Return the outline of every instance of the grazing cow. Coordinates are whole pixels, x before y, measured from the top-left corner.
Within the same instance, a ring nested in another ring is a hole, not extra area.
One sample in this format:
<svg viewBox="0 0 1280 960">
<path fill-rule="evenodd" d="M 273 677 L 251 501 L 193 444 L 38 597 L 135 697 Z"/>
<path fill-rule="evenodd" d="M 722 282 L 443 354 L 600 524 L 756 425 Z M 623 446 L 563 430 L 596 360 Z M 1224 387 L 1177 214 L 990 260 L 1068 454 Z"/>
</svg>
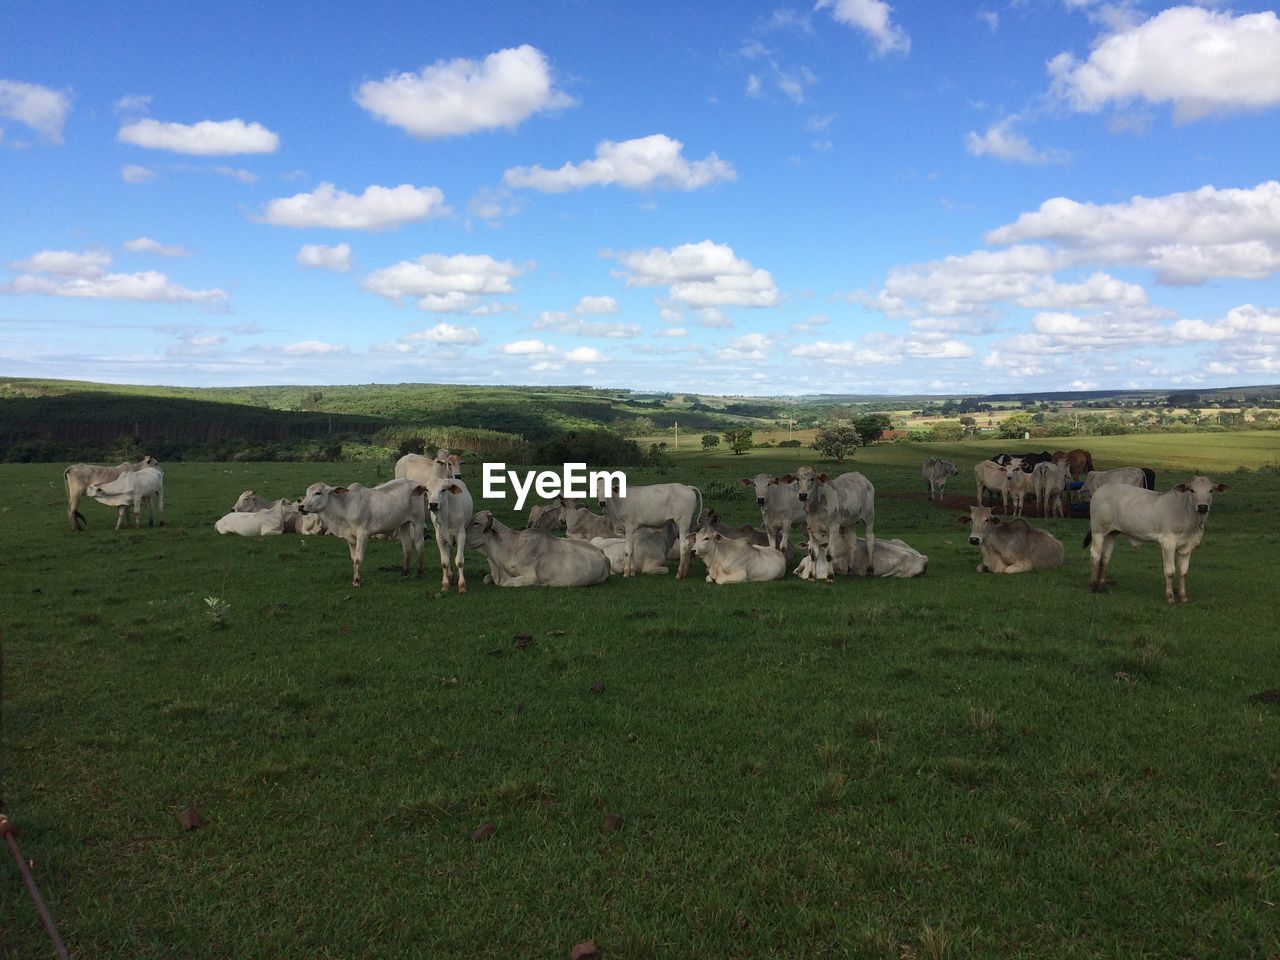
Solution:
<svg viewBox="0 0 1280 960">
<path fill-rule="evenodd" d="M 636 533 L 635 558 L 638 574 L 666 575 L 668 571 L 667 562 L 676 539 L 675 524 L 669 523 L 663 528 L 643 528 Z M 605 554 L 609 561 L 612 574 L 621 574 L 625 567 L 626 539 L 619 537 L 596 537 L 589 542 Z"/>
<path fill-rule="evenodd" d="M 817 473 L 810 465 L 799 468 L 794 477 L 779 478 L 785 481 L 796 480 L 799 499 L 804 503 L 806 528 L 810 543 L 810 552 L 816 562 L 814 542 L 828 543 L 834 556 L 843 551 L 843 540 L 856 538 L 855 525 L 861 521 L 873 561 L 875 554 L 875 540 L 874 527 L 875 518 L 874 487 L 861 473 L 848 472 L 833 478 Z M 866 576 L 874 576 L 874 566 L 868 565 Z"/>
<path fill-rule="evenodd" d="M 286 527 L 288 512 L 286 505 L 293 506 L 289 500 L 278 500 L 274 505 L 254 511 L 234 510 L 225 515 L 215 523 L 215 530 L 220 534 L 234 534 L 242 536 L 255 537 L 284 534 Z"/>
<path fill-rule="evenodd" d="M 85 528 L 86 523 L 85 518 L 78 511 L 78 505 L 89 485 L 107 483 L 114 480 L 126 470 L 135 472 L 146 467 L 158 467 L 158 462 L 155 457 L 148 456 L 135 463 L 124 462 L 116 466 L 111 466 L 83 463 L 72 464 L 64 469 L 64 484 L 68 498 L 68 519 L 71 530 L 75 532 Z M 118 516 L 117 526 L 121 523 Z M 151 506 L 148 500 L 149 511 Z"/>
<path fill-rule="evenodd" d="M 1008 486 L 1006 482 L 1006 467 L 993 460 L 988 460 L 977 463 L 974 468 L 976 487 L 976 500 L 979 506 L 985 504 L 985 493 L 989 491 L 994 494 L 999 494 L 1002 500 L 1002 509 L 1008 511 Z M 991 503 L 994 507 L 994 496 Z"/>
<path fill-rule="evenodd" d="M 109 498 L 110 505 L 119 507 L 127 503 L 132 506 L 133 526 L 140 526 L 140 509 L 143 500 L 154 497 L 159 515 L 159 525 L 164 526 L 164 499 L 163 472 L 155 466 L 145 466 L 136 470 L 131 469 L 122 471 L 114 480 L 102 483 L 91 483 L 84 490 L 85 495 L 96 498 Z M 155 525 L 154 514 L 149 506 L 149 525 Z M 116 530 L 121 526 L 122 510 L 118 516 Z"/>
<path fill-rule="evenodd" d="M 969 543 L 981 546 L 982 560 L 976 568 L 979 573 L 987 572 L 1012 574 L 1062 566 L 1065 553 L 1063 544 L 1049 533 L 1033 527 L 1024 519 L 1020 518 L 1006 522 L 993 515 L 991 508 L 983 506 L 970 507 L 970 516 L 958 515 L 955 522 L 960 525 L 970 525 Z"/>
<path fill-rule="evenodd" d="M 1142 488 L 1146 488 L 1146 476 L 1141 468 L 1133 467 L 1125 467 L 1104 471 L 1093 471 L 1086 475 L 1084 482 L 1077 492 L 1078 498 L 1084 502 L 1089 502 L 1099 489 L 1110 484 L 1121 484 Z"/>
<path fill-rule="evenodd" d="M 610 562 L 603 552 L 587 542 L 558 538 L 536 530 L 514 530 L 497 521 L 489 510 L 475 514 L 467 528 L 467 545 L 480 551 L 488 562 L 490 573 L 486 581 L 502 587 L 547 586 L 589 586 L 604 582 L 610 574 Z"/>
<path fill-rule="evenodd" d="M 579 505 L 576 500 L 560 497 L 559 502 L 561 509 L 561 520 L 568 539 L 587 541 L 597 537 L 613 538 L 621 535 L 621 528 L 608 517 L 591 512 L 588 508 Z"/>
<path fill-rule="evenodd" d="M 251 490 L 244 490 L 233 507 L 231 512 L 251 513 L 273 508 L 279 505 L 283 505 L 284 533 L 301 533 L 305 535 L 313 535 L 323 533 L 323 525 L 317 517 L 305 517 L 299 511 L 296 503 L 287 499 L 271 501 Z"/>
<path fill-rule="evenodd" d="M 1201 541 L 1214 494 L 1229 490 L 1228 484 L 1216 483 L 1204 476 L 1198 476 L 1163 494 L 1126 485 L 1109 485 L 1096 492 L 1091 503 L 1090 531 L 1084 539 L 1084 546 L 1091 546 L 1091 564 L 1090 585 L 1093 592 L 1105 592 L 1106 574 L 1117 536 L 1126 536 L 1135 546 L 1145 542 L 1156 542 L 1161 546 L 1166 602 L 1175 603 L 1173 580 L 1175 573 L 1178 579 L 1177 600 L 1187 603 L 1186 580 L 1191 553 Z"/>
<path fill-rule="evenodd" d="M 610 521 L 623 527 L 623 535 L 627 542 L 627 556 L 623 574 L 626 578 L 635 575 L 636 571 L 633 555 L 636 532 L 643 527 L 665 527 L 669 520 L 677 524 L 680 547 L 680 558 L 676 579 L 683 579 L 687 574 L 690 552 L 689 534 L 702 507 L 702 494 L 698 488 L 678 483 L 629 486 L 625 497 L 619 495 L 613 479 L 609 477 L 606 481 L 600 504 Z"/>
<path fill-rule="evenodd" d="M 433 525 L 442 568 L 441 592 L 448 592 L 451 584 L 450 549 L 454 547 L 458 594 L 465 594 L 464 551 L 466 543 L 466 531 L 474 512 L 473 498 L 463 481 L 449 478 L 436 478 L 426 482 L 427 509 Z"/>
<path fill-rule="evenodd" d="M 805 504 L 799 499 L 797 482 L 793 479 L 784 482 L 782 478 L 776 478 L 766 473 L 759 473 L 753 477 L 740 479 L 740 484 L 755 488 L 757 506 L 760 507 L 764 529 L 770 545 L 789 555 L 790 547 L 789 539 L 791 525 L 803 522 L 805 515 Z"/>
<path fill-rule="evenodd" d="M 931 457 L 927 457 L 924 461 L 922 469 L 922 475 L 930 501 L 941 500 L 946 482 L 948 478 L 959 473 L 954 461 Z"/>
<path fill-rule="evenodd" d="M 780 551 L 771 547 L 752 543 L 747 540 L 724 536 L 707 526 L 688 536 L 692 552 L 705 562 L 707 570 L 706 581 L 721 584 L 780 580 L 786 573 L 786 559 Z"/>
<path fill-rule="evenodd" d="M 440 448 L 432 460 L 421 455 L 410 453 L 403 456 L 396 462 L 394 476 L 398 479 L 410 479 L 424 485 L 428 480 L 438 478 L 461 479 L 463 461 L 459 455 L 451 453 L 447 448 Z"/>
<path fill-rule="evenodd" d="M 1069 474 L 1072 480 L 1081 480 L 1090 472 L 1095 470 L 1090 452 L 1079 448 L 1068 451 L 1055 451 L 1052 456 L 1055 461 L 1066 461 Z"/>
<path fill-rule="evenodd" d="M 558 503 L 553 504 L 538 504 L 530 508 L 525 529 L 533 529 L 546 533 L 551 533 L 562 528 L 563 524 L 563 506 Z"/>
<path fill-rule="evenodd" d="M 817 565 L 811 556 L 806 555 L 792 573 L 804 579 L 815 580 L 822 579 L 830 581 L 834 575 L 865 576 L 869 558 L 866 540 L 858 537 L 852 557 L 847 552 L 841 557 L 832 557 L 824 545 L 819 545 Z M 877 538 L 873 568 L 877 577 L 910 578 L 923 575 L 927 571 L 928 557 L 915 550 L 900 539 L 888 540 Z"/>
<path fill-rule="evenodd" d="M 1068 480 L 1068 463 L 1064 460 L 1053 460 L 1036 464 L 1032 472 L 1032 482 L 1035 496 L 1040 507 L 1041 516 L 1049 516 L 1051 511 L 1057 516 L 1065 516 L 1063 500 Z"/>
<path fill-rule="evenodd" d="M 329 533 L 347 540 L 353 567 L 352 585 L 359 588 L 362 584 L 363 558 L 369 539 L 376 535 L 397 535 L 402 547 L 402 575 L 408 575 L 411 555 L 415 550 L 418 558 L 418 577 L 424 573 L 425 504 L 422 496 L 427 488 L 409 479 L 396 479 L 372 488 L 356 483 L 346 487 L 335 487 L 319 482 L 308 487 L 297 507 L 302 514 L 319 516 Z"/>
</svg>

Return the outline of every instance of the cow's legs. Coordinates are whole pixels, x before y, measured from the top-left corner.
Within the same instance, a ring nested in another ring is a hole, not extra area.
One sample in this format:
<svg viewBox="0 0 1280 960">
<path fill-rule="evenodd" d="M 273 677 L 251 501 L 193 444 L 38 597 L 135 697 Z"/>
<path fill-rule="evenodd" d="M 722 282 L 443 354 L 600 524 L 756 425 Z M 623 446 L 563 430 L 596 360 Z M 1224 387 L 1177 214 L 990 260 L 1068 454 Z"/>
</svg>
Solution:
<svg viewBox="0 0 1280 960">
<path fill-rule="evenodd" d="M 1180 602 L 1184 603 L 1188 602 L 1188 597 L 1186 591 L 1186 578 L 1189 568 L 1189 563 L 1191 552 L 1189 549 L 1184 550 L 1179 549 L 1176 554 L 1176 560 L 1178 579 L 1178 597 Z"/>
<path fill-rule="evenodd" d="M 448 592 L 451 586 L 450 545 L 441 527 L 438 523 L 435 528 L 435 537 L 441 568 L 441 592 Z"/>
<path fill-rule="evenodd" d="M 1167 603 L 1173 604 L 1175 600 L 1173 585 L 1173 579 L 1178 567 L 1177 563 L 1176 544 L 1167 540 L 1160 543 L 1162 553 L 1163 569 L 1165 584 L 1165 596 Z M 1185 597 L 1185 590 L 1182 591 Z"/>
<path fill-rule="evenodd" d="M 629 523 L 624 528 L 623 577 L 629 577 L 635 576 L 634 543 L 637 528 Z M 685 548 L 682 544 L 682 556 Z"/>
<path fill-rule="evenodd" d="M 1106 591 L 1106 577 L 1112 552 L 1114 548 L 1117 536 L 1116 532 L 1108 532 L 1099 537 L 1095 536 L 1091 545 L 1091 590 L 1101 593 Z"/>
<path fill-rule="evenodd" d="M 368 539 L 368 534 L 362 532 L 348 539 L 349 551 L 353 566 L 353 574 L 352 585 L 359 588 L 362 584 L 362 572 L 363 558 Z"/>
<path fill-rule="evenodd" d="M 461 595 L 467 592 L 464 569 L 464 554 L 466 538 L 465 526 L 458 536 L 456 543 L 456 552 L 455 563 L 457 572 L 458 588 L 457 592 Z"/>
<path fill-rule="evenodd" d="M 677 572 L 677 579 L 682 579 L 686 577 L 688 569 L 691 551 L 688 537 L 693 520 L 689 517 L 685 517 L 678 521 L 678 531 L 681 545 L 680 560 Z"/>
</svg>

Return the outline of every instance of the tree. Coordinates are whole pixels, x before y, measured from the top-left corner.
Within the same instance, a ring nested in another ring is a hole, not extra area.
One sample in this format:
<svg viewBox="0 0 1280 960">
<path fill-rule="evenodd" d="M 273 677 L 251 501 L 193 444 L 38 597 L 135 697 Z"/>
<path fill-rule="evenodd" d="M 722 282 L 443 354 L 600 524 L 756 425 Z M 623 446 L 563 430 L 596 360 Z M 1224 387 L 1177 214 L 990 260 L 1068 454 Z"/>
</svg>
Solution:
<svg viewBox="0 0 1280 960">
<path fill-rule="evenodd" d="M 998 434 L 1002 439 L 1022 439 L 1025 433 L 1029 431 L 1033 425 L 1032 416 L 1026 413 L 1014 413 L 1000 420 Z"/>
<path fill-rule="evenodd" d="M 858 418 L 853 421 L 852 426 L 863 444 L 868 444 L 879 440 L 885 432 L 892 428 L 892 419 L 885 413 L 871 413 Z"/>
<path fill-rule="evenodd" d="M 753 446 L 752 430 L 745 428 L 727 431 L 722 435 L 732 451 L 735 455 L 742 455 Z"/>
<path fill-rule="evenodd" d="M 715 434 L 706 434 L 701 437 L 702 449 L 706 450 L 718 447 L 720 443 L 720 437 Z"/>
<path fill-rule="evenodd" d="M 847 456 L 851 456 L 856 448 L 862 443 L 859 433 L 853 426 L 845 422 L 834 422 L 820 427 L 812 443 L 812 450 L 825 459 L 832 459 L 841 464 Z"/>
</svg>

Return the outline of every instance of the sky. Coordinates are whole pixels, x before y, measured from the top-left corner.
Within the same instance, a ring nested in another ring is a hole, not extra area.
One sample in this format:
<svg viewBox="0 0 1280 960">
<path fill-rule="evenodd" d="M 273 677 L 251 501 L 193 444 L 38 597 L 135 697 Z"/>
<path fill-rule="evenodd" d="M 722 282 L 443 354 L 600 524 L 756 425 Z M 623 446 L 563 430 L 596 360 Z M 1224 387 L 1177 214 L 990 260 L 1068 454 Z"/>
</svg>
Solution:
<svg viewBox="0 0 1280 960">
<path fill-rule="evenodd" d="M 164 3 L 96 4 L 11 0 L 0 9 L 0 375 L 185 386 L 384 383 L 571 384 L 740 395 L 929 394 L 1216 386 L 1280 382 L 1280 19 L 1264 4 L 1012 0 L 1008 2 L 666 2 Z"/>
</svg>

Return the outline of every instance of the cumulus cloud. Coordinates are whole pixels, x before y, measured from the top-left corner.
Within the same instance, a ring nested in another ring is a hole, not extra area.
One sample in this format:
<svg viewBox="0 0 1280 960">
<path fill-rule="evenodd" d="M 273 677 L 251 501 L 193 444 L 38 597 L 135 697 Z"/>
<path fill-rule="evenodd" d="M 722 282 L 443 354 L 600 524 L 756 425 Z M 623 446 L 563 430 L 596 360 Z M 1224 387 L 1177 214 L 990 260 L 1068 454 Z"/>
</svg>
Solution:
<svg viewBox="0 0 1280 960">
<path fill-rule="evenodd" d="M 333 246 L 314 244 L 302 245 L 296 257 L 297 263 L 306 268 L 345 272 L 351 270 L 351 246 L 344 243 Z"/>
<path fill-rule="evenodd" d="M 585 321 L 581 317 L 561 312 L 543 311 L 533 325 L 533 328 L 553 330 L 564 335 L 623 339 L 639 337 L 642 331 L 639 325 L 627 323 Z"/>
<path fill-rule="evenodd" d="M 760 333 L 751 333 L 731 340 L 725 347 L 717 351 L 716 355 L 718 359 L 730 361 L 744 361 L 763 362 L 769 360 L 772 341 L 768 336 Z"/>
<path fill-rule="evenodd" d="M 288 344 L 283 349 L 284 353 L 293 356 L 313 356 L 328 355 L 347 352 L 348 346 L 313 340 L 307 340 Z"/>
<path fill-rule="evenodd" d="M 63 143 L 62 131 L 72 103 L 68 94 L 35 84 L 9 80 L 0 79 L 0 116 L 23 124 L 35 132 L 44 141 L 57 144 Z"/>
<path fill-rule="evenodd" d="M 510 168 L 504 174 L 503 180 L 509 187 L 533 189 L 549 193 L 559 193 L 591 186 L 618 185 L 628 189 L 643 190 L 655 187 L 691 191 L 721 180 L 735 180 L 737 175 L 732 165 L 711 153 L 704 159 L 691 162 L 682 156 L 683 144 L 663 134 L 654 135 L 620 142 L 604 140 L 597 145 L 595 158 L 576 165 L 568 162 L 553 171 L 539 166 Z"/>
<path fill-rule="evenodd" d="M 910 48 L 910 38 L 901 28 L 892 22 L 892 7 L 882 0 L 817 0 L 814 10 L 830 9 L 832 17 L 838 22 L 862 31 L 875 44 L 877 55 L 883 55 L 896 51 L 907 53 Z"/>
<path fill-rule="evenodd" d="M 112 262 L 111 254 L 103 250 L 90 249 L 83 251 L 49 250 L 37 252 L 27 259 L 10 263 L 10 268 L 17 272 L 30 273 L 42 273 L 73 277 L 95 277 L 103 275 Z"/>
<path fill-rule="evenodd" d="M 615 298 L 606 295 L 600 296 L 587 295 L 582 297 L 574 308 L 574 312 L 580 315 L 605 315 L 614 314 L 619 311 L 619 306 Z"/>
<path fill-rule="evenodd" d="M 1171 103 L 1178 121 L 1190 121 L 1208 115 L 1280 105 L 1280 22 L 1273 11 L 1237 16 L 1196 5 L 1167 8 L 1139 25 L 1124 27 L 1098 41 L 1086 60 L 1081 61 L 1065 51 L 1048 62 L 1053 92 L 1077 111 L 1095 112 L 1112 103 L 1122 104 L 1139 100 L 1154 104 Z"/>
<path fill-rule="evenodd" d="M 728 306 L 761 307 L 775 306 L 779 301 L 779 293 L 769 272 L 737 257 L 731 247 L 706 240 L 696 244 L 690 243 L 668 250 L 660 248 L 605 254 L 618 260 L 628 286 L 648 287 L 667 286 L 672 300 L 693 308 L 715 308 Z"/>
<path fill-rule="evenodd" d="M 336 189 L 332 183 L 323 182 L 314 191 L 269 201 L 262 218 L 273 225 L 303 228 L 324 228 L 378 231 L 446 213 L 443 191 L 435 187 L 417 187 L 405 184 L 392 188 L 373 185 L 357 196 Z"/>
<path fill-rule="evenodd" d="M 1006 117 L 990 126 L 983 135 L 971 130 L 966 136 L 966 151 L 974 156 L 987 156 L 1006 161 L 1037 165 L 1053 162 L 1062 162 L 1064 155 L 1059 151 L 1049 151 L 1037 149 L 1025 138 L 1013 130 L 1013 126 L 1021 118 L 1015 114 Z"/>
<path fill-rule="evenodd" d="M 457 255 L 425 254 L 411 261 L 403 261 L 374 271 L 368 275 L 362 285 L 364 289 L 393 300 L 416 298 L 420 309 L 445 313 L 477 312 L 485 307 L 478 298 L 514 292 L 511 279 L 525 272 L 525 268 L 508 261 L 497 261 L 487 255 Z"/>
<path fill-rule="evenodd" d="M 528 44 L 492 53 L 480 61 L 461 58 L 438 61 L 416 73 L 393 74 L 380 81 L 363 82 L 355 94 L 356 103 L 384 122 L 401 128 L 419 139 L 432 139 L 503 127 L 513 128 L 533 114 L 573 105 L 573 99 L 557 88 L 549 62 L 542 52 Z"/>
<path fill-rule="evenodd" d="M 139 165 L 134 165 L 130 164 L 121 168 L 121 178 L 125 183 L 138 184 L 145 183 L 155 178 L 156 174 L 153 170 Z"/>
<path fill-rule="evenodd" d="M 571 349 L 564 353 L 565 359 L 577 363 L 607 363 L 612 359 L 595 348 L 583 346 Z"/>
<path fill-rule="evenodd" d="M 146 148 L 163 150 L 190 155 L 219 155 L 273 153 L 279 148 L 279 136 L 257 122 L 247 124 L 239 118 L 223 121 L 203 121 L 189 125 L 146 118 L 122 126 L 117 133 L 118 141 Z"/>
<path fill-rule="evenodd" d="M 484 339 L 479 330 L 472 327 L 463 327 L 445 322 L 441 322 L 432 327 L 406 335 L 400 338 L 404 341 L 424 341 L 441 345 L 474 345 L 482 343 Z"/>
<path fill-rule="evenodd" d="M 797 358 L 815 360 L 825 364 L 837 366 L 860 366 L 899 365 L 909 361 L 966 359 L 974 355 L 974 349 L 964 342 L 941 333 L 915 332 L 902 336 L 879 332 L 864 335 L 858 341 L 816 341 L 803 343 L 789 349 L 790 355 Z"/>
<path fill-rule="evenodd" d="M 1180 320 L 1172 325 L 1171 332 L 1176 339 L 1189 342 L 1234 340 L 1238 338 L 1280 337 L 1280 308 L 1261 308 L 1248 303 L 1230 310 L 1224 319 L 1216 323 L 1210 323 L 1200 320 Z"/>
<path fill-rule="evenodd" d="M 512 356 L 547 356 L 555 353 L 555 348 L 538 339 L 527 339 L 505 343 L 498 348 L 498 352 Z"/>
<path fill-rule="evenodd" d="M 176 245 L 165 245 L 145 235 L 125 242 L 123 246 L 127 251 L 134 252 L 150 253 L 167 257 L 178 257 L 190 255 L 190 251 L 183 247 Z"/>
</svg>

